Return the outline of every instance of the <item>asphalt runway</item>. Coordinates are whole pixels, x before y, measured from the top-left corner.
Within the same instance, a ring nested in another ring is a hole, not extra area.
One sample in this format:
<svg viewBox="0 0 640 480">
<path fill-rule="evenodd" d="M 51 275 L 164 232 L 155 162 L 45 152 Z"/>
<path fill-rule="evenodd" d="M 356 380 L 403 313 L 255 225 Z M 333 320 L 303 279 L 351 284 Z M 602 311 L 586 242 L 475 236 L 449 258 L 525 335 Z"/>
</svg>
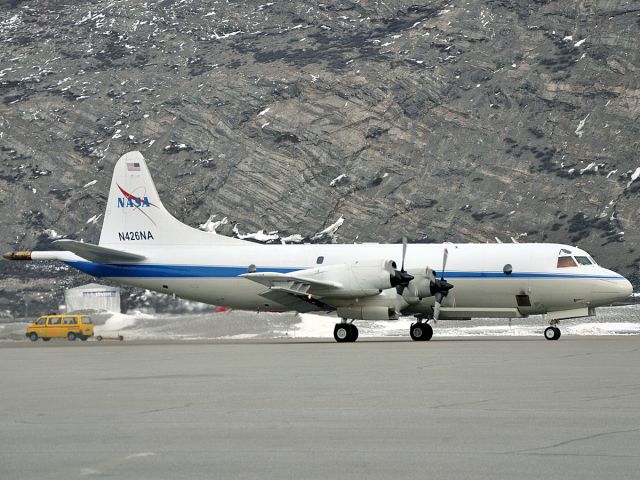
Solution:
<svg viewBox="0 0 640 480">
<path fill-rule="evenodd" d="M 359 341 L 353 345 L 328 342 L 284 342 L 137 343 L 7 343 L 0 345 L 0 479 L 63 479 L 101 477 L 129 479 L 336 479 L 340 478 L 393 479 L 637 479 L 640 471 L 640 336 L 616 337 L 565 337 L 554 343 L 541 338 L 495 339 L 437 339 L 423 343 L 404 341 Z"/>
</svg>

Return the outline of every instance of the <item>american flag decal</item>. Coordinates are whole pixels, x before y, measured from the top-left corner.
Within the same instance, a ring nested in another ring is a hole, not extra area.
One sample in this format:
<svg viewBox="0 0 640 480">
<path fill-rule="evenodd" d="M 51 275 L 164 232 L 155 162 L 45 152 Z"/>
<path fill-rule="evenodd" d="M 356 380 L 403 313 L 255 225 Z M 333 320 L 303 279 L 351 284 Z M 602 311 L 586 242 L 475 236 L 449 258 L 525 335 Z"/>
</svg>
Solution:
<svg viewBox="0 0 640 480">
<path fill-rule="evenodd" d="M 128 171 L 140 171 L 140 163 L 136 162 L 134 163 L 127 163 L 127 167 Z"/>
</svg>

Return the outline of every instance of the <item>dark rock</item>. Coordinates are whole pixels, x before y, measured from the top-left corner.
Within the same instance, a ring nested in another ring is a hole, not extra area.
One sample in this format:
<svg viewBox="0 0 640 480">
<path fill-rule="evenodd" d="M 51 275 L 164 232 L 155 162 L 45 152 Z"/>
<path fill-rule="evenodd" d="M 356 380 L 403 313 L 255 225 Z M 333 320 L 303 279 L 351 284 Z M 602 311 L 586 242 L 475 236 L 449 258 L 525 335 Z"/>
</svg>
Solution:
<svg viewBox="0 0 640 480">
<path fill-rule="evenodd" d="M 138 148 L 147 158 L 165 205 L 182 221 L 197 226 L 213 214 L 256 230 L 298 233 L 308 239 L 344 215 L 339 241 L 394 241 L 400 233 L 421 241 L 493 241 L 536 231 L 535 240 L 577 244 L 591 252 L 603 266 L 620 267 L 640 288 L 637 262 L 622 261 L 640 240 L 640 179 L 631 182 L 640 146 L 640 60 L 638 11 L 630 2 L 568 2 L 496 0 L 460 5 L 439 1 L 421 5 L 408 1 L 316 3 L 308 1 L 272 3 L 195 1 L 118 3 L 96 0 L 89 2 L 6 2 L 0 8 L 0 216 L 3 226 L 0 238 L 4 251 L 46 245 L 42 231 L 52 227 L 60 234 L 97 243 L 101 225 L 85 222 L 103 212 L 112 167 L 121 153 Z M 17 268 L 3 261 L 0 288 L 15 305 L 34 294 L 24 286 L 27 277 L 43 290 L 89 281 L 89 277 L 65 269 L 56 271 L 37 266 Z M 348 175 L 332 189 L 329 183 L 343 173 Z M 58 305 L 52 294 L 38 304 Z"/>
</svg>

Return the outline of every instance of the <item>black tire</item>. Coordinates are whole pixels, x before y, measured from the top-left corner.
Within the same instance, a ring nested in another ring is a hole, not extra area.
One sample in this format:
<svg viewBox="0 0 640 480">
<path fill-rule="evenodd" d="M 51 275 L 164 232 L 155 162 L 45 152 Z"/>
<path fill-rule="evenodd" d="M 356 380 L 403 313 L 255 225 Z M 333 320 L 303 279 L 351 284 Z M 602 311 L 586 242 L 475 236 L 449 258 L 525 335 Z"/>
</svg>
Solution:
<svg viewBox="0 0 640 480">
<path fill-rule="evenodd" d="M 81 341 L 87 341 L 88 337 L 86 336 L 82 336 L 80 337 Z"/>
<path fill-rule="evenodd" d="M 351 333 L 349 342 L 354 342 L 358 339 L 359 333 L 358 329 L 354 324 L 350 324 Z"/>
<path fill-rule="evenodd" d="M 559 329 L 555 327 L 550 326 L 545 329 L 544 333 L 544 337 L 548 340 L 557 340 L 559 339 L 561 334 Z"/>
<path fill-rule="evenodd" d="M 47 342 L 51 340 L 51 338 L 49 337 L 42 337 L 42 340 L 45 342 Z"/>
<path fill-rule="evenodd" d="M 73 332 L 68 332 L 67 337 L 68 340 L 71 341 L 75 341 L 77 337 L 77 335 Z"/>
<path fill-rule="evenodd" d="M 37 333 L 33 332 L 32 331 L 29 335 L 29 339 L 33 342 L 34 342 L 38 340 L 38 336 Z"/>
<path fill-rule="evenodd" d="M 423 334 L 422 341 L 430 341 L 433 336 L 433 329 L 431 325 L 427 323 L 423 323 L 424 332 Z"/>
<path fill-rule="evenodd" d="M 351 336 L 351 330 L 348 325 L 349 324 L 344 323 L 340 323 L 335 325 L 334 330 L 334 338 L 336 342 L 341 343 L 348 342 Z"/>
<path fill-rule="evenodd" d="M 96 338 L 97 341 L 102 341 L 103 339 L 104 338 L 100 335 L 99 334 Z"/>
<path fill-rule="evenodd" d="M 411 325 L 410 330 L 410 335 L 413 341 L 427 341 L 431 339 L 433 335 L 433 328 L 427 323 L 423 322 L 419 322 Z"/>
<path fill-rule="evenodd" d="M 412 340 L 416 341 L 420 341 L 422 339 L 423 331 L 423 327 L 422 329 L 423 324 L 419 323 L 415 323 L 410 325 L 410 336 Z"/>
</svg>

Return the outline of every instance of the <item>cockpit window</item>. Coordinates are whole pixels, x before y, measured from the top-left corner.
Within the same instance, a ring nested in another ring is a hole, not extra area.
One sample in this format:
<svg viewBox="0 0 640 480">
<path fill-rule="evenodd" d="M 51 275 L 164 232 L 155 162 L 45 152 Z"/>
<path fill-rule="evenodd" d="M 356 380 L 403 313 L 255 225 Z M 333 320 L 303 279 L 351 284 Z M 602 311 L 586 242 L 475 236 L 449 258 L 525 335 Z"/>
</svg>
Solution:
<svg viewBox="0 0 640 480">
<path fill-rule="evenodd" d="M 590 259 L 586 256 L 575 256 L 575 260 L 581 265 L 591 265 L 592 263 Z"/>
<path fill-rule="evenodd" d="M 560 256 L 562 257 L 558 257 L 557 268 L 574 267 L 578 266 L 577 265 L 573 258 L 570 256 Z"/>
</svg>

